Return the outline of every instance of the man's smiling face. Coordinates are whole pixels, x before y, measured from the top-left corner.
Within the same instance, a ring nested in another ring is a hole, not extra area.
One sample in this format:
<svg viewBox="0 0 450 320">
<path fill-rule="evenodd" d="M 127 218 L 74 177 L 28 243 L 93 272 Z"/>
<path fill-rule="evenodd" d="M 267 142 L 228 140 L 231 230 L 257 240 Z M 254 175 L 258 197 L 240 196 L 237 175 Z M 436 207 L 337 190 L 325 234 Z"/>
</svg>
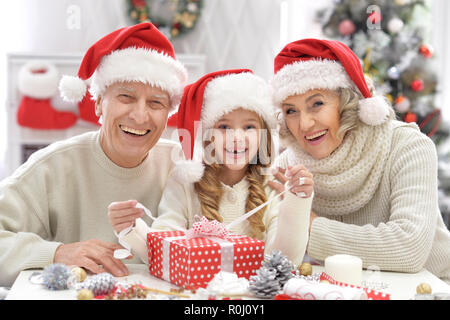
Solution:
<svg viewBox="0 0 450 320">
<path fill-rule="evenodd" d="M 102 116 L 103 123 L 101 128 L 100 139 L 101 145 L 106 155 L 116 164 L 122 167 L 131 168 L 140 164 L 146 157 L 149 151 L 157 142 L 166 126 L 170 107 L 170 101 L 168 93 L 156 87 L 139 82 L 119 82 L 108 86 L 103 96 L 98 99 L 96 103 L 96 112 L 97 116 Z"/>
</svg>

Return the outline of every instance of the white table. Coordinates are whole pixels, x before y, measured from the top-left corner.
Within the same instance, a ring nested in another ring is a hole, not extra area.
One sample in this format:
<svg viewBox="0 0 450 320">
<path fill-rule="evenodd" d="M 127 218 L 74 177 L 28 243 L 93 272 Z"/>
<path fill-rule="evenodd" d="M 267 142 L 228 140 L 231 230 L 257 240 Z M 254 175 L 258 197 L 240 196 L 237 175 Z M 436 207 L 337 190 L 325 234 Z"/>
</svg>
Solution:
<svg viewBox="0 0 450 320">
<path fill-rule="evenodd" d="M 426 270 L 413 274 L 389 272 L 377 272 L 364 270 L 362 279 L 367 282 L 374 283 L 383 283 L 387 285 L 387 288 L 380 290 L 391 295 L 391 300 L 406 300 L 413 299 L 415 295 L 417 285 L 423 282 L 427 283 L 432 287 L 433 293 L 442 292 L 450 294 L 450 286 Z M 5 300 L 69 300 L 76 299 L 76 290 L 66 290 L 54 291 L 48 290 L 41 286 L 30 283 L 29 278 L 32 273 L 37 270 L 25 270 L 20 273 Z M 149 275 L 147 266 L 142 264 L 128 264 L 130 275 L 126 277 L 117 278 L 120 283 L 129 283 L 127 284 L 139 283 L 147 287 L 155 288 L 169 292 L 171 288 L 178 288 L 177 286 L 165 281 Z M 319 273 L 323 271 L 325 267 L 319 266 L 313 266 L 313 273 Z"/>
</svg>

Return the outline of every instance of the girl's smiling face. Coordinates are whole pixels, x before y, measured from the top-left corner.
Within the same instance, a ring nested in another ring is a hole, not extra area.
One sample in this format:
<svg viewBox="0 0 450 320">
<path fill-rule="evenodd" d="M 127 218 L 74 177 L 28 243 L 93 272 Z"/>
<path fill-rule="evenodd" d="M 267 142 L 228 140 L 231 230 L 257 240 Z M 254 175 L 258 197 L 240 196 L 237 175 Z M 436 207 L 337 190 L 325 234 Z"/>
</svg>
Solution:
<svg viewBox="0 0 450 320">
<path fill-rule="evenodd" d="M 316 89 L 310 90 L 303 94 L 291 96 L 284 100 L 282 104 L 282 111 L 288 128 L 304 151 L 308 152 L 314 159 L 322 159 L 328 156 L 342 144 L 343 137 L 338 137 L 338 130 L 340 126 L 340 115 L 339 111 L 340 97 L 335 91 Z"/>
<path fill-rule="evenodd" d="M 241 170 L 246 168 L 252 159 L 255 159 L 259 149 L 262 124 L 261 119 L 257 113 L 242 108 L 238 108 L 222 116 L 215 124 L 213 128 L 213 139 L 215 159 L 218 163 L 223 165 L 230 170 Z"/>
</svg>

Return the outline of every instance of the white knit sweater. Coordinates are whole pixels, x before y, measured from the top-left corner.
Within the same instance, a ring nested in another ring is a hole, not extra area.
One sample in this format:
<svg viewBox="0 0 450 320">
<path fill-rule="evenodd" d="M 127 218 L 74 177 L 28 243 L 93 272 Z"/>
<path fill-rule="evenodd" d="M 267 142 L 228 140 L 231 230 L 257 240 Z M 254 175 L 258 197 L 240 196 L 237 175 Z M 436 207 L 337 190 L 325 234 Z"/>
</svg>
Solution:
<svg viewBox="0 0 450 320">
<path fill-rule="evenodd" d="M 139 166 L 129 169 L 117 166 L 104 154 L 99 141 L 99 131 L 87 133 L 64 141 L 55 143 L 33 154 L 26 163 L 16 170 L 12 176 L 5 179 L 0 183 L 0 286 L 10 286 L 20 271 L 29 268 L 41 268 L 53 262 L 55 250 L 62 243 L 70 243 L 92 239 L 117 243 L 117 239 L 107 218 L 107 207 L 111 202 L 136 199 L 157 214 L 159 202 L 170 171 L 174 168 L 173 155 L 183 156 L 179 145 L 171 141 L 161 139 L 150 151 L 148 156 Z M 134 259 L 135 264 L 140 259 Z"/>
<path fill-rule="evenodd" d="M 307 252 L 312 258 L 323 261 L 327 256 L 343 253 L 357 256 L 363 259 L 364 266 L 377 265 L 383 270 L 403 272 L 417 272 L 424 268 L 446 281 L 450 282 L 450 233 L 444 223 L 438 207 L 437 160 L 435 145 L 428 137 L 421 133 L 416 125 L 393 121 L 387 127 L 391 134 L 390 147 L 378 178 L 366 182 L 357 174 L 353 174 L 351 169 L 346 173 L 340 172 L 342 179 L 338 180 L 334 191 L 324 186 L 338 174 L 333 170 L 329 171 L 308 168 L 316 177 L 323 175 L 325 181 L 320 191 L 315 184 L 316 196 L 312 206 L 319 216 L 314 220 L 311 229 Z M 363 195 L 357 199 L 345 193 L 358 192 L 372 181 L 376 181 L 376 188 L 366 188 L 372 193 L 366 204 L 362 205 L 357 202 Z M 277 161 L 278 166 L 285 168 L 299 158 L 293 148 L 289 148 L 281 154 Z M 342 196 L 334 200 L 337 209 L 333 211 L 333 201 L 327 201 L 340 192 Z M 359 209 L 342 211 L 346 207 L 355 207 Z M 348 161 L 352 161 L 352 152 L 348 152 Z M 366 161 L 362 152 L 360 161 Z M 372 170 L 366 172 L 368 177 Z M 323 200 L 315 202 L 319 197 Z M 373 163 L 373 168 L 379 168 Z M 323 196 L 327 191 L 329 196 Z M 320 207 L 326 204 L 327 208 Z M 361 164 L 358 168 L 365 167 Z"/>
<path fill-rule="evenodd" d="M 296 265 L 302 262 L 306 248 L 308 236 L 309 219 L 312 201 L 312 197 L 306 198 L 300 198 L 287 191 L 282 201 L 276 199 L 267 205 L 263 220 L 266 230 L 264 239 L 266 254 L 270 254 L 273 250 L 280 250 L 285 255 Z M 170 225 L 189 229 L 195 221 L 194 216 L 201 216 L 201 206 L 193 183 L 185 183 L 177 181 L 174 177 L 170 177 L 160 203 L 159 210 L 159 217 L 153 223 L 150 228 L 140 219 L 136 219 L 136 226 L 122 238 L 144 262 L 148 264 L 146 241 L 146 234 L 151 231 L 171 230 Z M 222 184 L 223 194 L 219 207 L 219 212 L 223 219 L 223 223 L 227 224 L 235 220 L 244 214 L 248 192 L 249 183 L 245 178 L 232 187 Z M 248 220 L 230 229 L 233 233 L 245 235 L 249 233 Z M 275 197 L 276 193 L 268 187 L 265 188 L 269 200 Z"/>
</svg>

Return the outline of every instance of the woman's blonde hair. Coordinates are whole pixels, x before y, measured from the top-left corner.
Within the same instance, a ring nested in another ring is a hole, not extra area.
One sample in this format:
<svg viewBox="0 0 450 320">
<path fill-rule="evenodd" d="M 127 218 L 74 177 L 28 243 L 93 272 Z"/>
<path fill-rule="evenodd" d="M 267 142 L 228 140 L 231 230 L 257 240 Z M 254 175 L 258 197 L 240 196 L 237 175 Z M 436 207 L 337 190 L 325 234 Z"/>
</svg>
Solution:
<svg viewBox="0 0 450 320">
<path fill-rule="evenodd" d="M 262 171 L 266 168 L 270 167 L 272 154 L 272 137 L 269 129 L 264 121 L 260 119 L 262 125 L 263 133 L 266 132 L 267 136 L 261 135 L 260 140 L 267 143 L 260 143 L 259 148 L 267 147 L 267 152 L 261 152 L 258 150 L 256 161 L 252 160 L 248 165 L 246 174 L 246 178 L 249 183 L 248 194 L 245 210 L 247 212 L 267 201 L 267 196 L 265 192 L 265 176 Z M 219 206 L 223 193 L 222 187 L 219 178 L 222 166 L 216 163 L 209 164 L 205 163 L 205 170 L 202 179 L 194 184 L 195 191 L 197 192 L 201 205 L 202 215 L 211 220 L 224 221 L 219 212 Z M 248 236 L 258 239 L 263 240 L 266 228 L 263 222 L 263 218 L 266 208 L 263 208 L 248 218 L 250 228 Z"/>
</svg>

